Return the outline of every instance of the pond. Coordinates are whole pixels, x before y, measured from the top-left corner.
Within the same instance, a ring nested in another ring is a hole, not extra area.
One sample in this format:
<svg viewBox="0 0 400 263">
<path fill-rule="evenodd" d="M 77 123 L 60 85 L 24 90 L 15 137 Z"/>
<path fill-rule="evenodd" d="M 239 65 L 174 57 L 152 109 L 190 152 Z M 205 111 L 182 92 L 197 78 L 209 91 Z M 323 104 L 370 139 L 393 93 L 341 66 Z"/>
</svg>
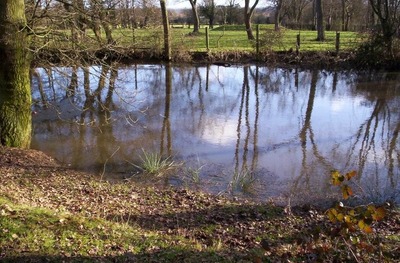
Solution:
<svg viewBox="0 0 400 263">
<path fill-rule="evenodd" d="M 33 115 L 32 148 L 43 151 L 64 164 L 76 169 L 93 172 L 102 179 L 147 182 L 161 187 L 167 185 L 196 189 L 215 194 L 224 194 L 266 201 L 301 203 L 313 203 L 327 201 L 339 190 L 330 184 L 330 173 L 334 169 L 344 173 L 357 170 L 357 177 L 352 183 L 359 200 L 380 202 L 390 200 L 398 202 L 400 198 L 400 145 L 399 141 L 400 121 L 400 72 L 369 72 L 310 70 L 275 68 L 256 65 L 234 65 L 227 67 L 212 65 L 191 65 L 145 64 L 123 65 L 116 64 L 49 68 L 37 68 L 32 71 Z M 179 165 L 176 169 L 156 178 L 137 172 L 144 155 L 151 152 L 169 158 Z"/>
</svg>

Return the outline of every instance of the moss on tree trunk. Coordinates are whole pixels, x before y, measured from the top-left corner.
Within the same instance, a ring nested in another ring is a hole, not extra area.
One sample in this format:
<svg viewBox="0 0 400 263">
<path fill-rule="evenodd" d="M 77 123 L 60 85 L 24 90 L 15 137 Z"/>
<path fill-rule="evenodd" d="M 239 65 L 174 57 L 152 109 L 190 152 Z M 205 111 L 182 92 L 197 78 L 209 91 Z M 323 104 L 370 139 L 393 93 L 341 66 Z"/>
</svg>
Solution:
<svg viewBox="0 0 400 263">
<path fill-rule="evenodd" d="M 24 0 L 2 0 L 0 3 L 0 97 L 0 144 L 8 146 L 26 148 L 30 146 L 31 132 L 31 97 L 29 71 L 30 69 L 30 57 L 29 52 L 26 47 L 28 42 L 25 14 Z"/>
</svg>

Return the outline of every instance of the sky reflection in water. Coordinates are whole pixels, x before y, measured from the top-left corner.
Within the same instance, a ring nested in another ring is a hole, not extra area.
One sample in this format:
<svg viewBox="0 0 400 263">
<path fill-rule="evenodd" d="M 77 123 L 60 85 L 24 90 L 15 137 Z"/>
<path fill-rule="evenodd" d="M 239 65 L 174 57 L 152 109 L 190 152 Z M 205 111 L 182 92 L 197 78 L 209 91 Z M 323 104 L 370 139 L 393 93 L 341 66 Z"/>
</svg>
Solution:
<svg viewBox="0 0 400 263">
<path fill-rule="evenodd" d="M 36 69 L 32 82 L 35 114 L 32 148 L 42 150 L 64 163 L 78 169 L 88 170 L 114 178 L 130 177 L 136 169 L 129 163 L 139 163 L 143 148 L 149 152 L 157 152 L 185 162 L 185 166 L 200 170 L 200 183 L 193 184 L 183 170 L 179 176 L 171 179 L 166 183 L 186 185 L 214 193 L 232 193 L 262 200 L 280 197 L 285 201 L 289 197 L 296 202 L 312 202 L 323 200 L 335 190 L 329 184 L 329 170 L 336 169 L 345 172 L 356 169 L 360 175 L 357 181 L 365 193 L 362 197 L 381 201 L 388 198 L 399 200 L 399 162 L 400 150 L 398 138 L 400 126 L 399 103 L 400 93 L 400 74 L 315 71 L 248 66 L 221 67 L 217 66 L 191 66 L 139 65 L 106 67 L 96 66 L 88 67 Z M 247 189 L 232 187 L 236 175 L 245 175 L 239 171 L 250 171 L 252 185 Z"/>
</svg>

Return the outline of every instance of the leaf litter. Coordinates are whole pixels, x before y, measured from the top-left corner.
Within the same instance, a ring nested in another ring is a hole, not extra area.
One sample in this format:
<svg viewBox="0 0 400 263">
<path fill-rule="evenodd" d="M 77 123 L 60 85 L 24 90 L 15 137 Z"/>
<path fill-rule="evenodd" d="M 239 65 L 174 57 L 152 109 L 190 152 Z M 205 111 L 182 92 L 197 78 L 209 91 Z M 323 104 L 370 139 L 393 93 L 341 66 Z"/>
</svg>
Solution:
<svg viewBox="0 0 400 263">
<path fill-rule="evenodd" d="M 340 239 L 341 228 L 330 222 L 324 212 L 309 206 L 291 208 L 291 213 L 285 213 L 285 209 L 270 203 L 260 203 L 234 199 L 181 189 L 167 187 L 163 188 L 137 186 L 133 182 L 114 183 L 100 181 L 98 177 L 63 167 L 51 158 L 39 151 L 0 147 L 0 261 L 39 261 L 140 262 L 339 262 L 375 261 L 393 262 L 400 257 L 399 245 L 400 217 L 398 208 L 391 209 L 386 218 L 374 226 L 375 232 L 370 235 L 354 232 L 354 240 L 369 240 L 357 246 L 357 251 Z M 36 239 L 28 233 L 41 233 Z"/>
</svg>

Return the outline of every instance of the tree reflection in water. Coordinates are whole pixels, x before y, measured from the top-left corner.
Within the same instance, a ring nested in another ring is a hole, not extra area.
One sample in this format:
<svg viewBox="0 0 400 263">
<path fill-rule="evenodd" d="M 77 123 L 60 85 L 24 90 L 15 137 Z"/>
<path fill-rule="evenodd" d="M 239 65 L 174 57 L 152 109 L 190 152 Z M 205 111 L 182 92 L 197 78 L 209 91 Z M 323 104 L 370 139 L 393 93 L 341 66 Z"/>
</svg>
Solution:
<svg viewBox="0 0 400 263">
<path fill-rule="evenodd" d="M 358 181 L 366 197 L 381 200 L 389 198 L 398 200 L 400 157 L 398 138 L 400 126 L 399 107 L 399 74 L 380 73 L 368 74 L 349 72 L 331 72 L 327 71 L 272 68 L 249 65 L 225 68 L 216 66 L 137 65 L 127 66 L 113 64 L 97 66 L 81 66 L 50 68 L 37 68 L 32 71 L 34 107 L 38 114 L 34 116 L 33 148 L 41 150 L 78 169 L 88 170 L 106 177 L 129 177 L 133 172 L 132 162 L 137 162 L 142 149 L 185 161 L 188 166 L 196 164 L 203 167 L 200 173 L 202 190 L 218 193 L 229 189 L 235 174 L 250 173 L 249 182 L 253 182 L 252 198 L 265 199 L 285 196 L 300 202 L 313 202 L 326 199 L 333 192 L 328 181 L 330 169 L 337 169 L 345 172 L 353 169 L 359 172 Z M 246 194 L 235 190 L 234 194 Z"/>
</svg>

